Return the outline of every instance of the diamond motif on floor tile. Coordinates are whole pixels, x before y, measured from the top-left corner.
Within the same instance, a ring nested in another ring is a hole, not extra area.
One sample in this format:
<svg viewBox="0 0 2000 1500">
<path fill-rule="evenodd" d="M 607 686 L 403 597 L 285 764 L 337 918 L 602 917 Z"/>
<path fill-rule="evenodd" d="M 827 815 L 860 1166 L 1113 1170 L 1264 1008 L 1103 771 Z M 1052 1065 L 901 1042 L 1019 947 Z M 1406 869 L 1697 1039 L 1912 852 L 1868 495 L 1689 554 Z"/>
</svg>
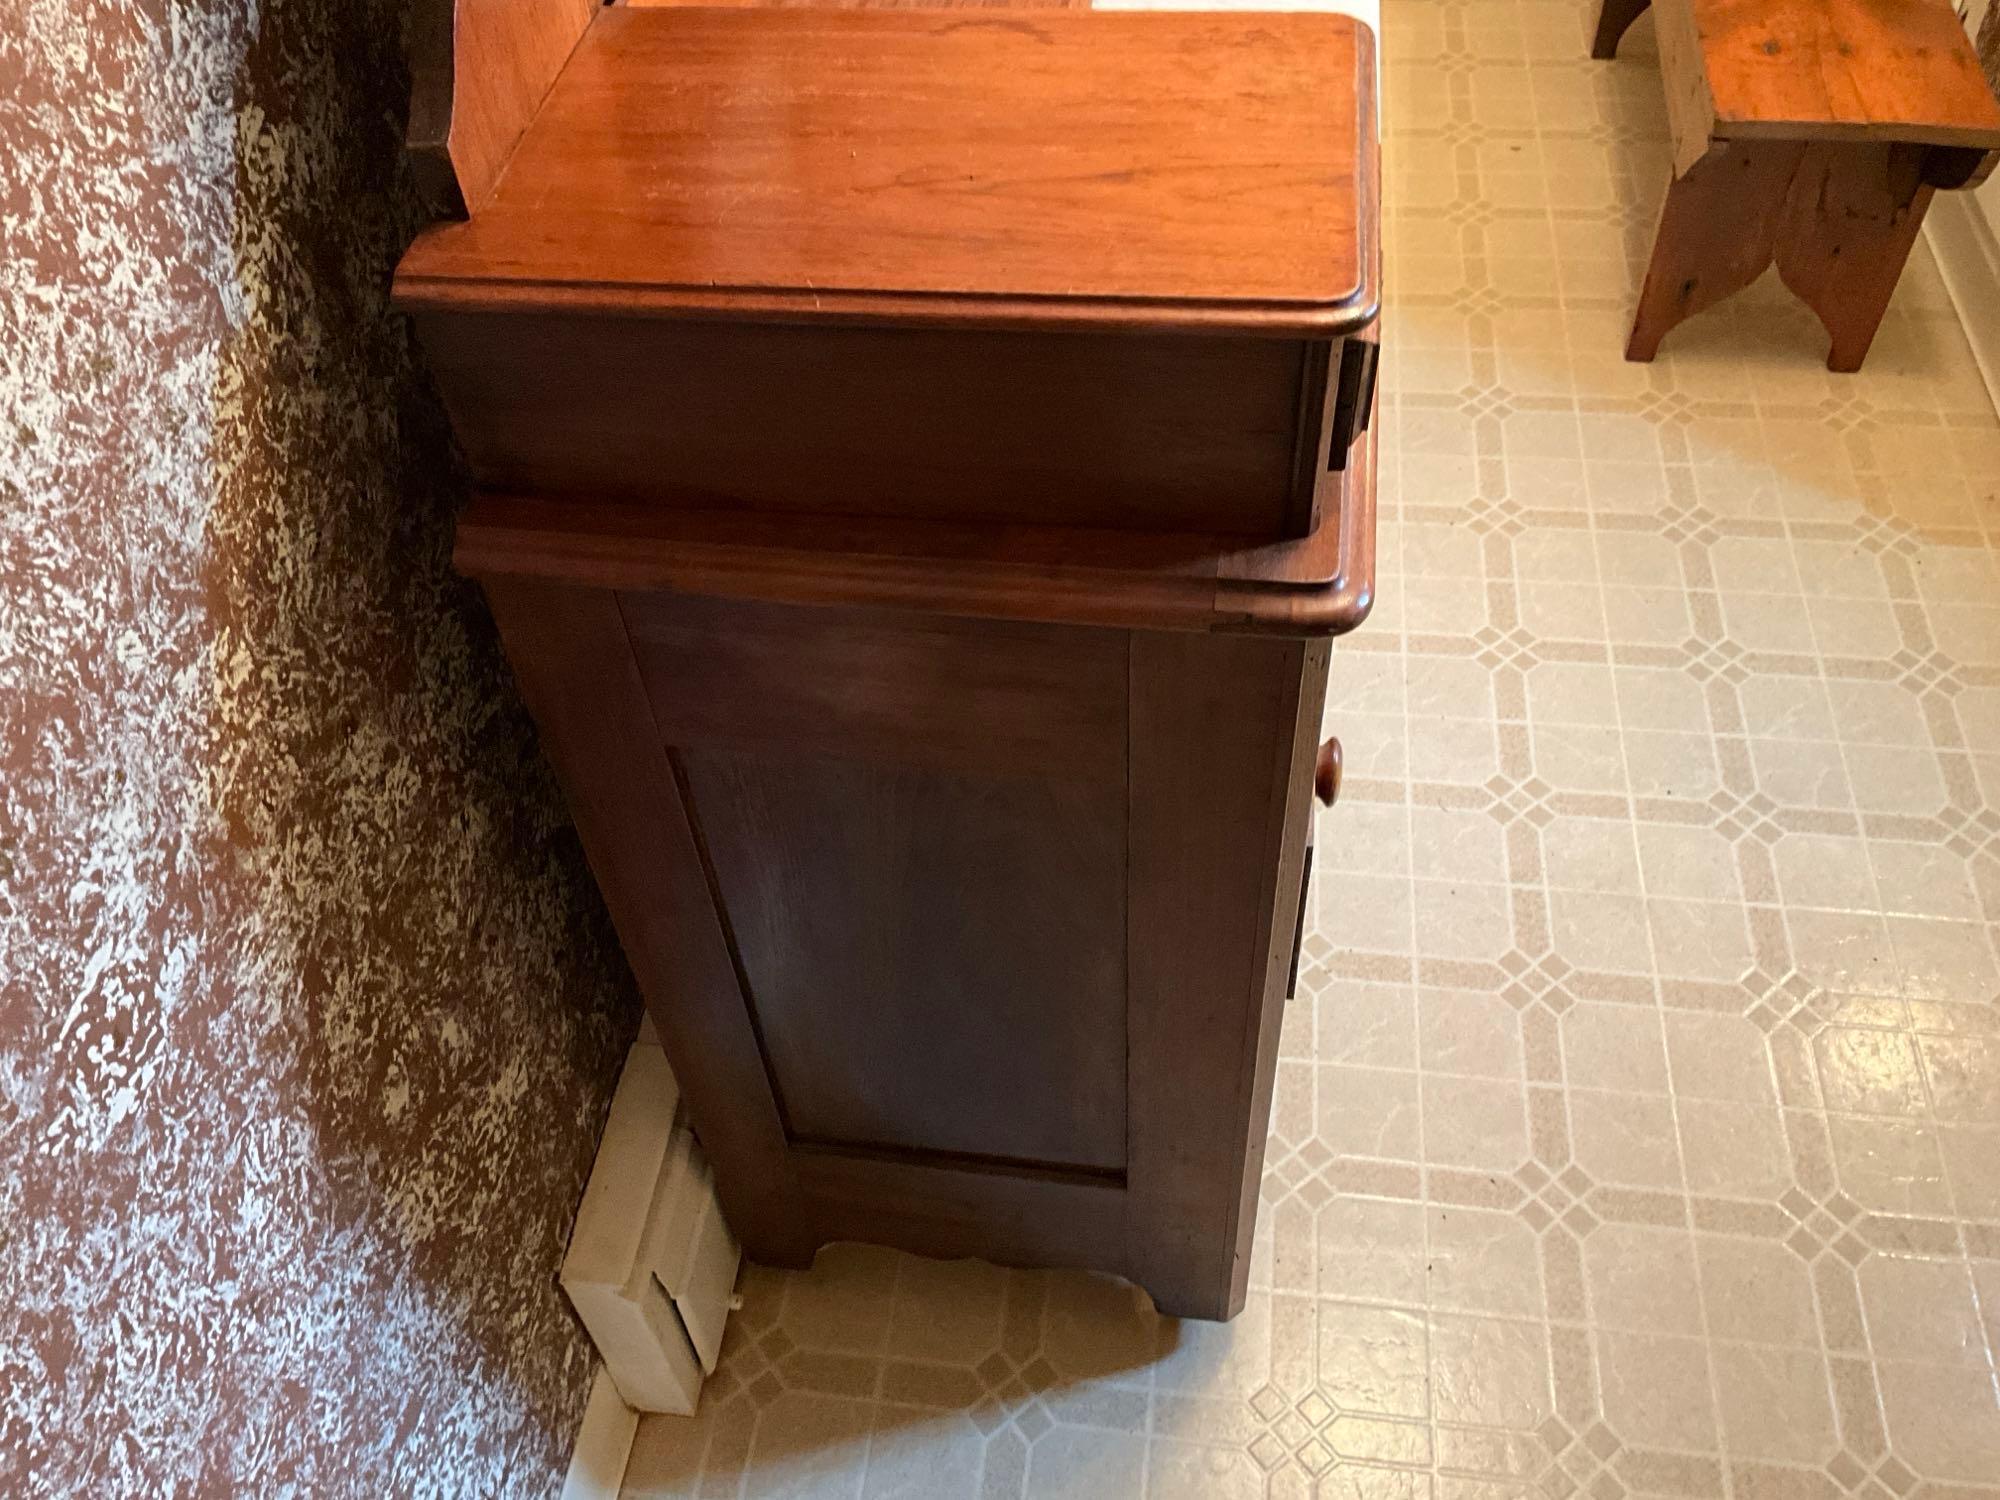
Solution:
<svg viewBox="0 0 2000 1500">
<path fill-rule="evenodd" d="M 1519 508 L 1510 498 L 1481 495 L 1468 500 L 1457 522 L 1479 536 L 1492 535 L 1517 536 L 1525 529 L 1519 517 Z"/>
<path fill-rule="evenodd" d="M 1639 414 L 1660 425 L 1689 425 L 1697 419 L 1695 402 L 1685 394 L 1678 392 L 1655 392 L 1649 391 L 1638 398 Z"/>
<path fill-rule="evenodd" d="M 1877 1468 L 1875 1478 L 1889 1490 L 1898 1495 L 1908 1494 L 1917 1484 L 1919 1477 L 1892 1454 L 1884 1458 Z"/>
<path fill-rule="evenodd" d="M 1512 414 L 1514 408 L 1507 400 L 1504 392 L 1494 387 L 1466 386 L 1457 393 L 1463 414 L 1474 419 L 1489 416 L 1505 417 Z"/>
<path fill-rule="evenodd" d="M 1439 216 L 1445 221 L 1458 226 L 1484 226 L 1491 223 L 1494 217 L 1494 209 L 1491 203 L 1477 194 L 1467 194 L 1442 210 Z M 1497 311 L 1503 304 L 1494 296 L 1494 305 L 1490 310 Z"/>
<path fill-rule="evenodd" d="M 1036 1400 L 1027 1403 L 1014 1417 L 1014 1424 L 1031 1443 L 1053 1427 L 1055 1422 L 1040 1402 Z"/>
<path fill-rule="evenodd" d="M 1963 859 L 1985 850 L 1993 850 L 2000 841 L 2000 815 L 1988 807 L 1968 810 L 1947 806 L 1935 821 L 1948 830 L 1944 840 L 1945 847 Z"/>
<path fill-rule="evenodd" d="M 1315 1135 L 1278 1155 L 1284 1144 L 1275 1134 L 1267 1142 L 1266 1169 L 1261 1183 L 1260 1196 L 1266 1202 L 1277 1204 L 1294 1197 L 1316 1210 L 1335 1194 L 1322 1174 L 1340 1158 Z"/>
<path fill-rule="evenodd" d="M 1503 632 L 1489 626 L 1477 632 L 1472 639 L 1483 648 L 1475 659 L 1490 669 L 1510 669 L 1524 672 L 1540 662 L 1535 637 L 1518 626 Z"/>
<path fill-rule="evenodd" d="M 1826 1471 L 1841 1487 L 1844 1492 L 1853 1493 L 1866 1476 L 1866 1471 L 1852 1456 L 1843 1451 L 1835 1456 L 1826 1466 Z"/>
<path fill-rule="evenodd" d="M 1559 1016 L 1575 1002 L 1564 986 L 1564 981 L 1575 971 L 1554 952 L 1533 959 L 1517 948 L 1503 955 L 1499 962 L 1501 968 L 1511 976 L 1511 982 L 1502 989 L 1501 997 L 1518 1010 L 1525 1010 L 1539 1003 L 1553 1015 Z"/>
<path fill-rule="evenodd" d="M 1734 685 L 1743 682 L 1750 674 L 1742 659 L 1746 653 L 1736 642 L 1725 638 L 1707 642 L 1691 636 L 1682 642 L 1680 648 L 1686 656 L 1685 671 L 1696 680 L 1704 683 L 1719 677 Z"/>
<path fill-rule="evenodd" d="M 1718 540 L 1720 535 L 1711 523 L 1713 519 L 1704 507 L 1671 503 L 1659 513 L 1663 535 L 1670 541 L 1707 547 Z"/>
<path fill-rule="evenodd" d="M 1561 1423 L 1550 1420 L 1537 1431 L 1553 1461 L 1536 1481 L 1543 1492 L 1551 1496 L 1586 1494 L 1601 1500 L 1617 1500 L 1626 1493 L 1625 1486 L 1608 1467 L 1622 1449 L 1622 1442 L 1602 1422 L 1594 1423 L 1577 1439 Z"/>
<path fill-rule="evenodd" d="M 1539 1233 L 1567 1231 L 1578 1239 L 1586 1238 L 1602 1221 L 1582 1200 L 1595 1187 L 1588 1174 L 1573 1163 L 1553 1177 L 1537 1164 L 1531 1162 L 1515 1170 L 1512 1178 L 1528 1196 L 1528 1200 L 1514 1211 Z"/>
<path fill-rule="evenodd" d="M 1295 1402 L 1277 1388 L 1265 1384 L 1249 1397 L 1245 1403 L 1263 1427 L 1248 1446 L 1250 1453 L 1268 1473 L 1295 1466 L 1310 1476 L 1319 1476 L 1342 1465 L 1342 1456 L 1334 1431 L 1343 1416 L 1338 1405 L 1318 1390 L 1310 1391 Z"/>
<path fill-rule="evenodd" d="M 1889 657 L 1889 664 L 1897 669 L 1901 684 L 1920 695 L 1933 691 L 1953 696 L 1963 690 L 1965 684 L 1955 671 L 1955 663 L 1940 652 L 1919 653 L 1906 648 Z"/>
<path fill-rule="evenodd" d="M 1795 969 L 1778 978 L 1759 970 L 1745 977 L 1743 986 L 1753 997 L 1743 1014 L 1768 1035 L 1787 1025 L 1810 1040 L 1830 1021 L 1830 1012 L 1838 1002 Z"/>
<path fill-rule="evenodd" d="M 1717 815 L 1713 827 L 1733 842 L 1747 835 L 1755 838 L 1767 845 L 1775 844 L 1786 832 L 1773 818 L 1779 808 L 1774 801 L 1759 791 L 1743 796 L 1722 788 L 1707 798 L 1707 806 Z"/>
<path fill-rule="evenodd" d="M 1850 1230 L 1863 1211 L 1852 1199 L 1837 1190 L 1819 1200 L 1795 1185 L 1779 1198 L 1779 1206 L 1795 1220 L 1796 1226 L 1783 1242 L 1802 1259 L 1811 1262 L 1830 1250 L 1851 1264 L 1858 1264 L 1870 1251 Z"/>
<path fill-rule="evenodd" d="M 1288 1410 L 1280 1415 L 1273 1423 L 1271 1429 L 1288 1447 L 1295 1450 L 1311 1436 L 1312 1429 L 1295 1410 Z"/>
<path fill-rule="evenodd" d="M 1248 1446 L 1248 1450 L 1257 1463 L 1268 1472 L 1273 1472 L 1290 1461 L 1290 1450 L 1273 1434 L 1267 1431 L 1259 1434 Z"/>
<path fill-rule="evenodd" d="M 1819 422 L 1835 431 L 1843 432 L 1874 427 L 1875 410 L 1871 403 L 1859 396 L 1849 394 L 1836 398 L 1830 398 L 1819 403 Z"/>
<path fill-rule="evenodd" d="M 1491 799 L 1488 809 L 1502 824 L 1524 819 L 1537 827 L 1546 826 L 1555 816 L 1546 804 L 1554 789 L 1535 775 L 1518 782 L 1503 775 L 1496 775 L 1483 786 Z"/>
<path fill-rule="evenodd" d="M 1899 518 L 1864 512 L 1854 519 L 1860 547 L 1877 555 L 1892 553 L 1904 557 L 1916 556 L 1921 549 L 1915 530 L 1909 523 Z"/>
<path fill-rule="evenodd" d="M 1584 1204 L 1576 1203 L 1561 1218 L 1561 1224 L 1580 1239 L 1587 1237 L 1601 1222 L 1593 1212 Z"/>
</svg>

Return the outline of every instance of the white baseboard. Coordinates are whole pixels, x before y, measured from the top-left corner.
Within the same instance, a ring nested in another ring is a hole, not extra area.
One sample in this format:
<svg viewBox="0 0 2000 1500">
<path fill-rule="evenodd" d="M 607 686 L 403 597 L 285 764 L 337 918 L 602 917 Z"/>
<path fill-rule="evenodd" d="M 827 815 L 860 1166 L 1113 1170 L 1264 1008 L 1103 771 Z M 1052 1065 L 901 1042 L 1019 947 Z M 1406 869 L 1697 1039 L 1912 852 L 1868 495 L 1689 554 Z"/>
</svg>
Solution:
<svg viewBox="0 0 2000 1500">
<path fill-rule="evenodd" d="M 605 1367 L 598 1365 L 561 1493 L 561 1500 L 618 1500 L 640 1416 L 623 1402 Z"/>
<path fill-rule="evenodd" d="M 1972 193 L 1942 192 L 1933 197 L 1924 227 L 1943 280 L 1955 306 L 1996 411 L 2000 411 L 2000 238 Z"/>
</svg>

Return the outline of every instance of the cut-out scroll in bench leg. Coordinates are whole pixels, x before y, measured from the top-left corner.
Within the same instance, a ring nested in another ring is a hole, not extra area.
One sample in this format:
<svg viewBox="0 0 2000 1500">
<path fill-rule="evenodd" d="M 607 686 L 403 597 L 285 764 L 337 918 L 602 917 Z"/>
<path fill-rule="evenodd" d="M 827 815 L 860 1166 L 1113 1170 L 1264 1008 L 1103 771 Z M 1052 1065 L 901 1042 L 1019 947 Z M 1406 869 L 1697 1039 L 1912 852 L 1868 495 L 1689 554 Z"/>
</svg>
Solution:
<svg viewBox="0 0 2000 1500">
<path fill-rule="evenodd" d="M 1805 149 L 1802 143 L 1779 141 L 1740 141 L 1717 145 L 1669 185 L 1626 353 L 1627 360 L 1651 362 L 1664 335 L 1681 321 L 1753 282 L 1772 262 L 1791 184 Z"/>
<path fill-rule="evenodd" d="M 1834 372 L 1853 372 L 1861 366 L 1899 280 L 1934 190 L 1924 179 L 1925 147 L 1894 143 L 1843 143 L 1810 145 L 1793 178 L 1776 250 L 1777 269 L 1786 285 L 1813 309 L 1833 339 L 1826 367 Z"/>
<path fill-rule="evenodd" d="M 1614 57 L 1621 38 L 1636 19 L 1650 4 L 1652 0 L 1603 0 L 1591 51 L 1592 58 L 1602 60 Z"/>
</svg>

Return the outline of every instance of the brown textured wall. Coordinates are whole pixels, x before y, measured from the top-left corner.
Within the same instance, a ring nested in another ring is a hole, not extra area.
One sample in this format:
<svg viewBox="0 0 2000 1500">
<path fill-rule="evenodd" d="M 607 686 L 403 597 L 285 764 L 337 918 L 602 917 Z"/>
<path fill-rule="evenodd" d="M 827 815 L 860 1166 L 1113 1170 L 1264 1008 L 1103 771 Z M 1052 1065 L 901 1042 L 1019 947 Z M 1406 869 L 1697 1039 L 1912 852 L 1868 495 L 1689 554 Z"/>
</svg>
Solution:
<svg viewBox="0 0 2000 1500">
<path fill-rule="evenodd" d="M 381 0 L 0 1 L 0 1494 L 534 1495 L 555 1490 L 586 1389 L 589 1352 L 552 1279 L 635 1008 L 628 981 L 475 594 L 448 571 L 449 520 L 460 494 L 441 417 L 385 298 L 389 269 L 416 220 L 399 138 L 406 101 L 398 5 Z"/>
</svg>

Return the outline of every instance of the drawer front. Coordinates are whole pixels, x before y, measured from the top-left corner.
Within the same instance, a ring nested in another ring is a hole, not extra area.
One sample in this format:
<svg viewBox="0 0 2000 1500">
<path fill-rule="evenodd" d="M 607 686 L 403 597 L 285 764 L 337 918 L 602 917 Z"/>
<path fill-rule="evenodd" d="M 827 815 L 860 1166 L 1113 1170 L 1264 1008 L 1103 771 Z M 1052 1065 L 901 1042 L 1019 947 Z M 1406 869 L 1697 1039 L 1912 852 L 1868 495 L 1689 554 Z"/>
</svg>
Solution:
<svg viewBox="0 0 2000 1500">
<path fill-rule="evenodd" d="M 1308 529 L 1327 344 L 1278 339 L 1173 335 L 824 328 L 576 316 L 452 313 L 423 314 L 417 326 L 456 429 L 482 485 L 495 489 L 652 500 L 689 507 L 1126 528 L 1276 538 Z"/>
</svg>

